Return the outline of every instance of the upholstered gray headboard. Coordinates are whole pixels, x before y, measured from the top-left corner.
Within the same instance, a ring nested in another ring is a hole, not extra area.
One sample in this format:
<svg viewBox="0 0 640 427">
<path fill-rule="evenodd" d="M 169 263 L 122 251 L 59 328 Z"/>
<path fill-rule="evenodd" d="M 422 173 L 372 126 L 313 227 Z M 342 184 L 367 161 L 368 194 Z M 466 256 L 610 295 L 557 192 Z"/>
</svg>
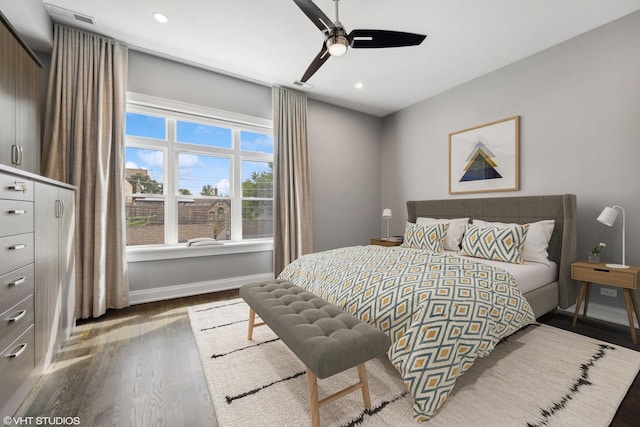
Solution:
<svg viewBox="0 0 640 427">
<path fill-rule="evenodd" d="M 571 268 L 571 263 L 576 260 L 576 196 L 572 194 L 557 195 L 489 198 L 407 201 L 408 221 L 415 223 L 417 217 L 450 218 L 461 218 L 466 217 L 493 221 L 519 223 L 523 224 L 548 219 L 555 219 L 555 227 L 550 241 L 549 256 L 558 266 L 558 276 L 559 306 L 565 308 L 575 303 L 575 286 L 570 278 Z"/>
</svg>

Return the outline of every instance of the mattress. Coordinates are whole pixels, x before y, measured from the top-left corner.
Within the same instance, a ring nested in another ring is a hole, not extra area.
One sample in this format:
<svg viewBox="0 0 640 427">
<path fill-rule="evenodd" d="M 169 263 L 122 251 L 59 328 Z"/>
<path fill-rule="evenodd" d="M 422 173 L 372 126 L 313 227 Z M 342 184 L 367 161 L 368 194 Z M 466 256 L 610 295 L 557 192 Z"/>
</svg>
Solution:
<svg viewBox="0 0 640 427">
<path fill-rule="evenodd" d="M 549 265 L 531 262 L 527 262 L 524 264 L 517 264 L 498 261 L 488 260 L 465 256 L 462 256 L 453 251 L 444 251 L 447 253 L 459 256 L 461 258 L 470 259 L 485 264 L 505 270 L 511 274 L 515 279 L 519 290 L 524 294 L 528 293 L 534 290 L 542 287 L 557 280 L 557 265 L 550 260 Z"/>
</svg>

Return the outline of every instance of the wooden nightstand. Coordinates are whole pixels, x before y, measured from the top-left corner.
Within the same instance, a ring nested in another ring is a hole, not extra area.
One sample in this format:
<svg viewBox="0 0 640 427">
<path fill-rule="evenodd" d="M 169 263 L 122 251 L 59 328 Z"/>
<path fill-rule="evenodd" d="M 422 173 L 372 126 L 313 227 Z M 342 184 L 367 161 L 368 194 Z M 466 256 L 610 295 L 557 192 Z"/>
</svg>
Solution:
<svg viewBox="0 0 640 427">
<path fill-rule="evenodd" d="M 574 262 L 571 266 L 571 278 L 582 282 L 576 303 L 572 326 L 576 325 L 578 315 L 583 298 L 585 299 L 583 317 L 586 317 L 592 282 L 605 285 L 618 287 L 622 289 L 625 301 L 631 335 L 633 344 L 637 344 L 636 330 L 635 330 L 633 314 L 635 313 L 636 318 L 640 323 L 640 315 L 635 290 L 638 289 L 640 268 L 632 266 L 627 269 L 618 269 L 607 267 L 605 263 Z"/>
<path fill-rule="evenodd" d="M 370 242 L 371 245 L 387 246 L 388 247 L 399 246 L 403 243 L 401 242 L 383 240 L 385 239 L 380 237 L 378 238 L 372 238 Z"/>
</svg>

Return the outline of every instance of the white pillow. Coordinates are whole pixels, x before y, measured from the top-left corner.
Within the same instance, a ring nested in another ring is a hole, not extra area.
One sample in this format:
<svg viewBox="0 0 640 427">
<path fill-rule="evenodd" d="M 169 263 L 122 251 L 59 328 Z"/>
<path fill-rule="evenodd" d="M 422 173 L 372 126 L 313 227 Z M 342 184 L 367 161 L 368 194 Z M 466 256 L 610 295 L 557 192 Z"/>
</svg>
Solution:
<svg viewBox="0 0 640 427">
<path fill-rule="evenodd" d="M 541 263 L 550 266 L 548 250 L 549 243 L 555 224 L 555 220 L 543 220 L 537 222 L 531 223 L 526 237 L 525 244 L 522 255 L 523 260 L 531 262 Z M 511 227 L 521 225 L 513 223 L 490 222 L 474 219 L 472 223 L 482 228 L 489 227 Z"/>
<path fill-rule="evenodd" d="M 446 250 L 459 251 L 461 242 L 466 228 L 466 224 L 469 222 L 469 218 L 444 219 L 440 219 L 424 217 L 418 217 L 416 221 L 417 224 L 427 225 L 434 224 L 450 224 L 445 238 L 444 247 Z"/>
</svg>

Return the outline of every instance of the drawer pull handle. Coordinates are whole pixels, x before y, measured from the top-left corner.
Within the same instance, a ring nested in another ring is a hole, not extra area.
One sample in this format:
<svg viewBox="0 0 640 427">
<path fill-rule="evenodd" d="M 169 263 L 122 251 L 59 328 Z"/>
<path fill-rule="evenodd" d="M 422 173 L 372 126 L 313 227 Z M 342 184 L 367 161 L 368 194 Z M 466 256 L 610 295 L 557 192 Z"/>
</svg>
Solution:
<svg viewBox="0 0 640 427">
<path fill-rule="evenodd" d="M 16 322 L 25 316 L 27 312 L 26 310 L 21 310 L 16 316 L 6 319 L 10 322 Z"/>
<path fill-rule="evenodd" d="M 8 286 L 18 286 L 26 282 L 27 278 L 28 277 L 22 277 L 14 281 L 9 283 Z"/>
<path fill-rule="evenodd" d="M 17 358 L 18 357 L 25 351 L 27 347 L 27 343 L 23 343 L 18 346 L 17 350 L 12 353 L 7 354 L 6 357 L 10 358 L 15 357 Z"/>
<path fill-rule="evenodd" d="M 606 273 L 610 272 L 610 270 L 597 268 L 594 268 L 595 271 L 604 272 L 608 272 Z"/>
<path fill-rule="evenodd" d="M 14 184 L 8 187 L 9 189 L 10 190 L 18 192 L 26 193 L 27 187 L 27 185 L 23 182 L 21 182 L 15 181 Z"/>
<path fill-rule="evenodd" d="M 7 212 L 11 215 L 23 215 L 27 213 L 27 211 L 25 210 L 11 210 Z"/>
<path fill-rule="evenodd" d="M 24 249 L 28 246 L 25 244 L 17 244 L 8 248 L 10 249 L 8 250 L 17 250 Z"/>
</svg>

